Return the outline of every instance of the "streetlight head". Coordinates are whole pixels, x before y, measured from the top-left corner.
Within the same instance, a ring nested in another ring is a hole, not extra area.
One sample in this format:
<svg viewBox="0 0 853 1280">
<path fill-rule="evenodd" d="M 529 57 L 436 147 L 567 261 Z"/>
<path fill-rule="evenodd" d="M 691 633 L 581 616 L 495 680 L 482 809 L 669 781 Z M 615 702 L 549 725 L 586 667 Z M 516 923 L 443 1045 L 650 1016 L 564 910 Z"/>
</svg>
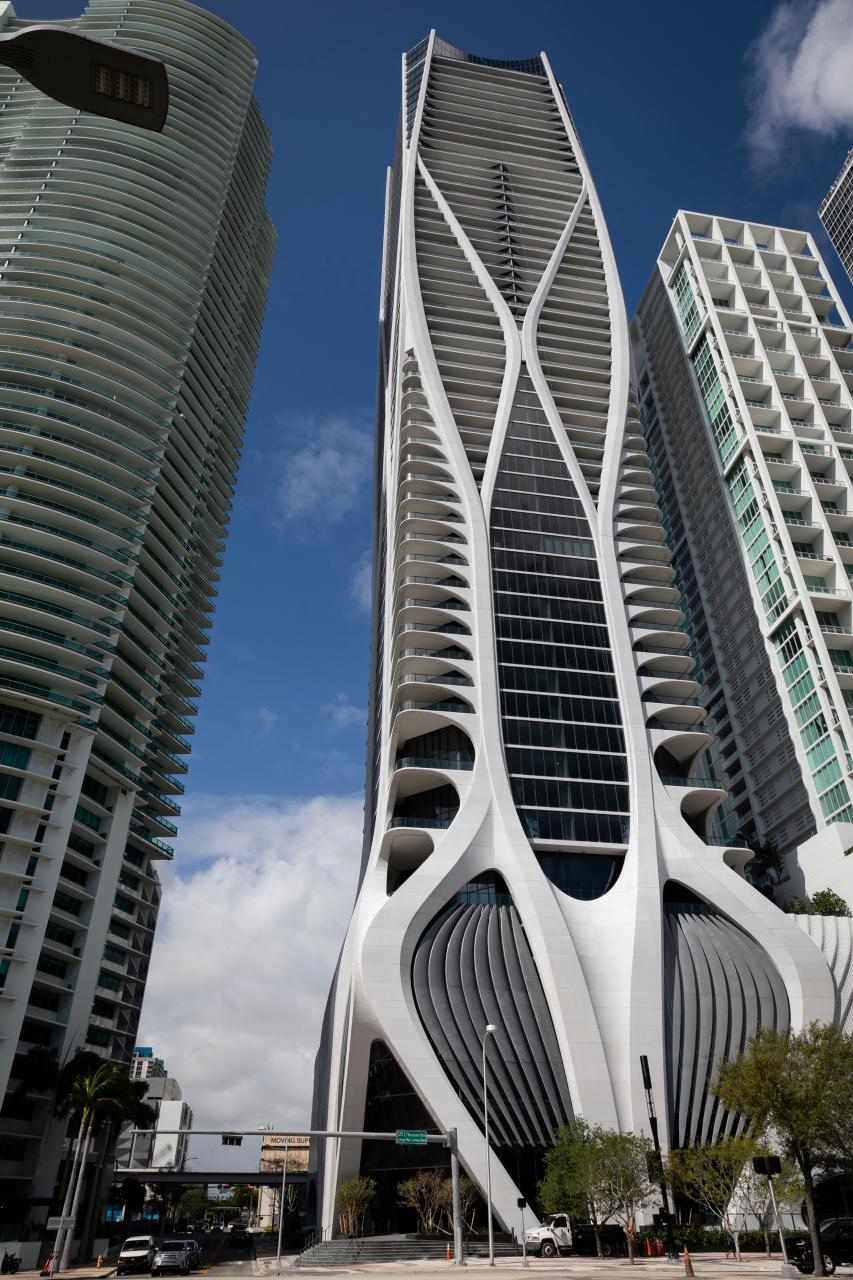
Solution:
<svg viewBox="0 0 853 1280">
<path fill-rule="evenodd" d="M 485 1030 L 485 1034 L 491 1034 L 497 1032 L 497 1026 L 494 1024 L 487 1024 Z"/>
<path fill-rule="evenodd" d="M 65 28 L 37 24 L 0 37 L 0 65 L 9 66 L 48 96 L 65 105 L 157 132 L 162 130 L 168 110 L 168 83 L 166 70 L 162 62 L 128 49 Z"/>
</svg>

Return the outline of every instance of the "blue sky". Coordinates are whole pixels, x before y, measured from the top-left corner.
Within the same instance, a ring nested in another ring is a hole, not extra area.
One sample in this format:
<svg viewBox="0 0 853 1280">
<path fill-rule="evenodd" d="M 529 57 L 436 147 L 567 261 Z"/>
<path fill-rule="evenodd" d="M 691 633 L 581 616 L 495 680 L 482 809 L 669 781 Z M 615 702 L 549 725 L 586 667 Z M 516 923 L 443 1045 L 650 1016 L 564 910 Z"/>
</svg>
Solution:
<svg viewBox="0 0 853 1280">
<path fill-rule="evenodd" d="M 268 199 L 279 243 L 174 870 L 166 870 L 167 885 L 141 1035 L 164 1054 L 204 1123 L 302 1122 L 307 1116 L 310 1070 L 326 988 L 351 904 L 359 844 L 369 634 L 364 592 L 370 518 L 369 484 L 384 173 L 391 156 L 400 96 L 400 54 L 435 26 L 448 41 L 486 56 L 520 57 L 545 49 L 565 89 L 608 220 L 630 314 L 678 206 L 819 230 L 815 209 L 853 140 L 853 0 L 720 0 L 711 8 L 666 0 L 585 5 L 549 0 L 408 1 L 208 0 L 207 7 L 240 27 L 260 52 L 257 94 L 276 148 Z M 19 16 L 44 19 L 78 14 L 79 0 L 17 0 Z M 842 270 L 830 250 L 831 271 L 839 281 Z"/>
<path fill-rule="evenodd" d="M 399 98 L 400 55 L 434 25 L 451 42 L 489 56 L 517 56 L 545 49 L 564 87 L 602 199 L 630 311 L 638 298 L 674 212 L 679 206 L 817 228 L 816 207 L 853 137 L 793 133 L 783 164 L 776 156 L 752 163 L 747 143 L 761 126 L 762 113 L 754 114 L 747 52 L 775 12 L 767 0 L 716 4 L 713 11 L 664 0 L 648 5 L 616 0 L 600 6 L 546 0 L 468 0 L 464 3 L 282 3 L 278 0 L 208 0 L 207 7 L 239 26 L 261 53 L 256 92 L 271 130 L 276 153 L 267 202 L 280 237 L 189 782 L 192 791 L 308 795 L 357 788 L 361 783 L 369 640 L 366 614 L 353 588 L 369 545 L 369 451 L 374 392 L 377 305 L 384 171 L 392 150 Z M 71 15 L 78 4 L 18 3 L 21 16 Z"/>
</svg>

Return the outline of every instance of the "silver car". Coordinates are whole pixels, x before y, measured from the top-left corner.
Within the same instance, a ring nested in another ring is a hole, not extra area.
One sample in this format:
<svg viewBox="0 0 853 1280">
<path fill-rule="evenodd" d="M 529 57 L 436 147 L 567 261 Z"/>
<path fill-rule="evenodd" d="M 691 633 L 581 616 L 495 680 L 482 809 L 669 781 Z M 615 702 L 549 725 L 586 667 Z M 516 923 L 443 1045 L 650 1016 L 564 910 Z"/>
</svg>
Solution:
<svg viewBox="0 0 853 1280">
<path fill-rule="evenodd" d="M 194 1241 L 182 1239 L 173 1239 L 162 1242 L 155 1252 L 151 1268 L 151 1276 L 158 1276 L 168 1271 L 176 1271 L 183 1275 L 188 1275 L 191 1269 L 197 1265 L 198 1255 Z"/>
</svg>

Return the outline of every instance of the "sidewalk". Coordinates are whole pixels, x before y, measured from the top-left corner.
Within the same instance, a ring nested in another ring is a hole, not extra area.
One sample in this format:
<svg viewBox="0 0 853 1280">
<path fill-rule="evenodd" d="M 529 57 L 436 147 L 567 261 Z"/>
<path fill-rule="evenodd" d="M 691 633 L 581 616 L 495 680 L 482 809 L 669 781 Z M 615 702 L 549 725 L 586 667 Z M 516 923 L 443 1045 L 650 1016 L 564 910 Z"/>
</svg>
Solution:
<svg viewBox="0 0 853 1280">
<path fill-rule="evenodd" d="M 93 1263 L 79 1266 L 72 1266 L 58 1273 L 57 1280 L 96 1280 L 103 1280 L 116 1274 L 116 1267 L 112 1265 L 104 1265 L 98 1270 Z M 39 1269 L 32 1269 L 26 1270 L 22 1269 L 17 1272 L 18 1277 L 39 1280 L 41 1273 Z"/>
<path fill-rule="evenodd" d="M 476 1258 L 466 1261 L 466 1271 L 494 1270 L 506 1277 L 533 1278 L 532 1273 L 537 1272 L 554 1280 L 582 1280 L 585 1276 L 598 1280 L 629 1280 L 629 1276 L 667 1277 L 671 1280 L 678 1280 L 686 1274 L 682 1257 L 677 1263 L 661 1258 L 639 1258 L 633 1264 L 626 1258 L 565 1257 L 553 1259 L 530 1258 L 527 1270 L 519 1258 L 496 1258 L 494 1269 L 490 1268 L 487 1258 Z M 292 1258 L 282 1258 L 282 1273 L 309 1275 L 313 1277 L 373 1273 L 387 1278 L 411 1276 L 414 1272 L 429 1278 L 442 1273 L 449 1279 L 456 1270 L 453 1263 L 443 1260 L 428 1260 L 405 1262 L 357 1263 L 323 1266 L 300 1265 L 294 1268 Z M 690 1254 L 695 1275 L 706 1280 L 733 1280 L 737 1277 L 780 1276 L 782 1261 L 780 1254 L 769 1259 L 763 1254 L 744 1255 L 741 1261 L 726 1259 L 722 1253 Z M 276 1258 L 258 1260 L 259 1275 L 264 1276 L 276 1275 Z"/>
</svg>

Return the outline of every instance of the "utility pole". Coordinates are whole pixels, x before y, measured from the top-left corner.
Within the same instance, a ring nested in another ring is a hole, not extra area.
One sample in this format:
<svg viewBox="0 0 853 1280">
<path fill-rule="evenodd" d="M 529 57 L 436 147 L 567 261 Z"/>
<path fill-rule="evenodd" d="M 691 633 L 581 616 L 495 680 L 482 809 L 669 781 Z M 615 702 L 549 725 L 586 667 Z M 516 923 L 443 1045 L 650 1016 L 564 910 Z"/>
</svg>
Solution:
<svg viewBox="0 0 853 1280">
<path fill-rule="evenodd" d="M 647 1056 L 641 1055 L 640 1060 L 643 1083 L 646 1096 L 648 1115 L 655 1153 L 655 1171 L 659 1177 L 662 1200 L 662 1213 L 664 1224 L 668 1259 L 677 1262 L 678 1256 L 675 1246 L 666 1184 L 663 1173 L 663 1165 L 656 1113 L 654 1103 L 650 1071 Z"/>
</svg>

